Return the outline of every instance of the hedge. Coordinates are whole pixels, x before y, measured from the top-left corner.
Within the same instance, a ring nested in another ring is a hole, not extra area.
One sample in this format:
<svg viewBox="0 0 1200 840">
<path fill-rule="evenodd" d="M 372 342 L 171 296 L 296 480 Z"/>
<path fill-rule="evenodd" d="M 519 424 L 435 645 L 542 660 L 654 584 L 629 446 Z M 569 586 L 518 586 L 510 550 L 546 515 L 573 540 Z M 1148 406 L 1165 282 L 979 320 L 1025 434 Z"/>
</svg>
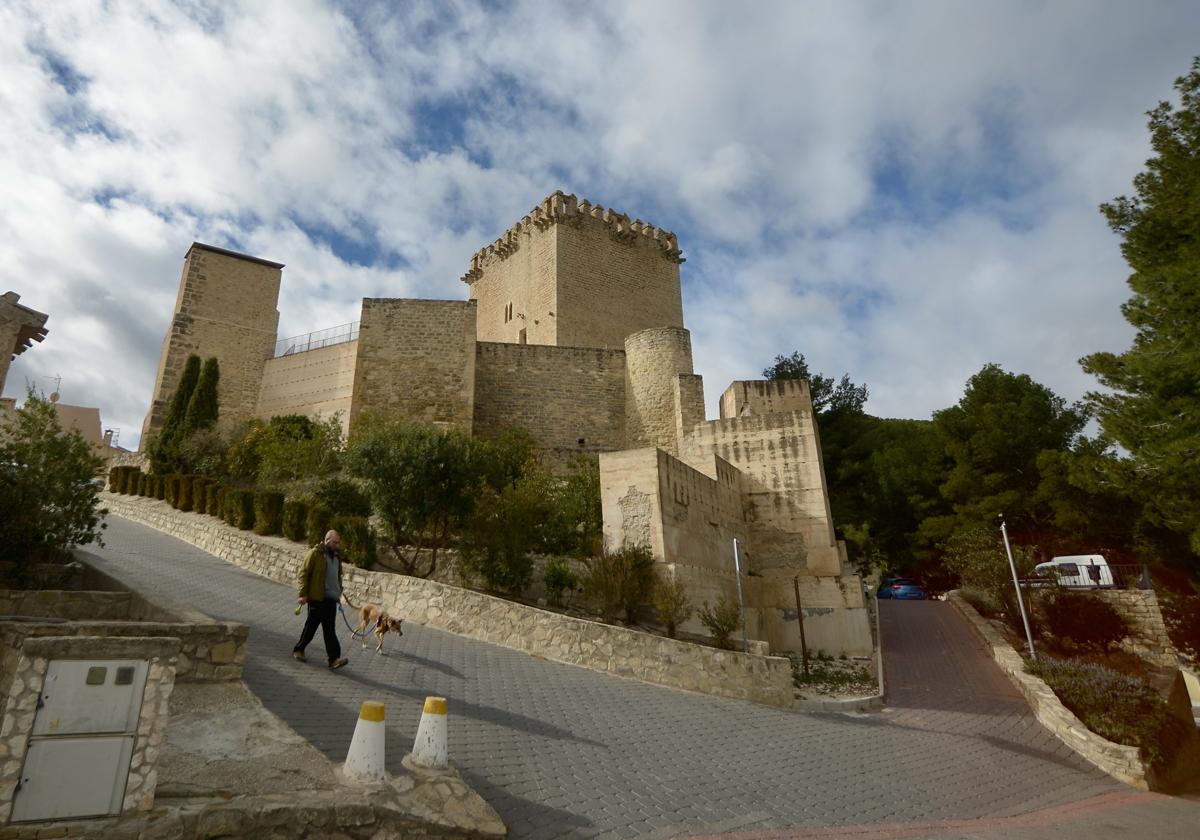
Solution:
<svg viewBox="0 0 1200 840">
<path fill-rule="evenodd" d="M 220 517 L 221 509 L 221 493 L 225 486 L 214 480 L 214 482 L 206 486 L 205 491 L 206 500 L 205 507 L 205 511 L 209 516 Z"/>
<path fill-rule="evenodd" d="M 306 542 L 310 545 L 316 545 L 324 541 L 325 535 L 331 527 L 333 515 L 329 509 L 319 505 L 315 505 L 309 508 L 306 518 Z"/>
<path fill-rule="evenodd" d="M 305 542 L 307 537 L 307 519 L 309 506 L 300 501 L 288 500 L 284 502 L 282 518 L 282 531 L 284 536 L 290 540 L 297 542 Z"/>
<path fill-rule="evenodd" d="M 207 486 L 213 482 L 213 479 L 205 476 L 194 476 L 191 485 L 192 505 L 192 510 L 197 513 L 204 514 L 207 510 L 207 501 L 206 490 Z"/>
<path fill-rule="evenodd" d="M 254 494 L 254 532 L 260 535 L 272 535 L 279 534 L 281 530 L 284 502 L 284 495 L 278 492 L 260 491 Z"/>
<path fill-rule="evenodd" d="M 194 483 L 198 476 L 192 474 L 188 474 L 180 477 L 179 493 L 178 498 L 178 509 L 181 511 L 191 511 L 193 508 L 194 495 L 193 494 Z"/>
<path fill-rule="evenodd" d="M 165 500 L 167 489 L 167 485 L 166 476 L 159 475 L 155 477 L 155 498 L 159 500 Z"/>
<path fill-rule="evenodd" d="M 149 476 L 139 471 L 136 476 L 136 494 L 140 496 L 146 496 L 149 481 Z"/>
<path fill-rule="evenodd" d="M 377 557 L 375 536 L 366 517 L 340 515 L 334 517 L 331 523 L 331 529 L 337 531 L 341 537 L 341 552 L 346 561 L 360 568 L 369 569 L 376 563 Z"/>
<path fill-rule="evenodd" d="M 229 524 L 242 530 L 251 530 L 255 524 L 255 507 L 254 494 L 251 490 L 237 489 L 229 489 L 226 494 L 226 520 Z"/>
<path fill-rule="evenodd" d="M 175 508 L 178 508 L 178 499 L 180 488 L 181 476 L 177 474 L 170 474 L 165 477 L 166 488 L 164 497 L 168 504 Z"/>
</svg>

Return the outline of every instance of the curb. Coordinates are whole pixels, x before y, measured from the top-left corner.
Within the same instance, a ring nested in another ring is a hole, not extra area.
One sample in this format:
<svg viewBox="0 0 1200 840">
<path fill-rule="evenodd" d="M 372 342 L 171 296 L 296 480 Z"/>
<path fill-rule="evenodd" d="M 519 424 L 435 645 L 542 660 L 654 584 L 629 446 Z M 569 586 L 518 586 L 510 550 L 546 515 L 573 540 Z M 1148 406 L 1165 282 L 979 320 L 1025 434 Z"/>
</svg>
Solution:
<svg viewBox="0 0 1200 840">
<path fill-rule="evenodd" d="M 878 691 L 875 695 L 853 698 L 822 700 L 796 697 L 793 702 L 793 710 L 809 712 L 860 712 L 877 711 L 885 707 L 885 688 L 883 668 L 882 639 L 878 604 L 876 600 L 874 611 L 876 649 L 875 654 L 876 659 Z"/>
</svg>

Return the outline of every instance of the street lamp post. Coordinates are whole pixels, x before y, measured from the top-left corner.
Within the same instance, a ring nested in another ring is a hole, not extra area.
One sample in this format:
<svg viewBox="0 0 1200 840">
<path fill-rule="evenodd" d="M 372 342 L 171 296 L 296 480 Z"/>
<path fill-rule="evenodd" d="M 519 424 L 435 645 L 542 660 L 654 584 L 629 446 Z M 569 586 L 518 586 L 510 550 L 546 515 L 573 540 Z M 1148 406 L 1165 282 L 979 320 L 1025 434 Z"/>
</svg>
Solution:
<svg viewBox="0 0 1200 840">
<path fill-rule="evenodd" d="M 1006 524 L 1002 513 L 996 517 L 1003 537 L 1007 556 L 1011 571 L 1019 609 L 1021 614 L 1031 658 L 1036 662 L 1037 658 L 1027 613 L 1024 605 L 1017 573 L 1007 534 Z"/>
</svg>

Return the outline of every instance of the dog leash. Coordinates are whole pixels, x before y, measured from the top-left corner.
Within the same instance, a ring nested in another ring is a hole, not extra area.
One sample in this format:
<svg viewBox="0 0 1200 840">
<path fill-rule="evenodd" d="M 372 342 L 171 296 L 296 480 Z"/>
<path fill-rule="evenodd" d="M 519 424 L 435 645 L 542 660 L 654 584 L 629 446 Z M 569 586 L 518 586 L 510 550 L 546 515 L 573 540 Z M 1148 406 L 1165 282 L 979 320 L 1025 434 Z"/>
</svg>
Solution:
<svg viewBox="0 0 1200 840">
<path fill-rule="evenodd" d="M 338 607 L 339 611 L 347 628 L 353 637 L 360 638 L 365 638 L 373 632 L 378 624 L 378 620 L 368 628 L 364 632 L 360 633 L 351 626 L 345 615 L 344 609 L 339 600 Z"/>
</svg>

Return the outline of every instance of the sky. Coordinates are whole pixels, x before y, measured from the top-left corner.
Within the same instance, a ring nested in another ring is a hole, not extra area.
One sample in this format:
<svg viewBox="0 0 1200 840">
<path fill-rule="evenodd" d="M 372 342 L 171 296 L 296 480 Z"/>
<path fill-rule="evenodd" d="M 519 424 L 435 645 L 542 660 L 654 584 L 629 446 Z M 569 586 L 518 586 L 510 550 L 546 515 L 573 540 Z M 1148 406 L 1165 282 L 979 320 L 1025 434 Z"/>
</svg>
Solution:
<svg viewBox="0 0 1200 840">
<path fill-rule="evenodd" d="M 684 313 L 713 419 L 719 395 L 732 380 L 758 378 L 777 355 L 802 351 L 813 371 L 868 384 L 870 414 L 921 419 L 960 400 L 967 379 L 989 362 L 1027 375 L 1073 402 L 1097 385 L 1077 364 L 1086 353 L 1127 348 L 1134 334 L 1120 314 L 1129 270 L 1097 206 L 1130 190 L 1150 151 L 1144 118 L 1200 52 L 1200 8 L 1195 3 L 1109 0 L 898 2 L 325 2 L 321 0 L 41 2 L 0 1 L 0 287 L 48 316 L 48 338 L 13 361 L 3 396 L 59 389 L 63 403 L 100 407 L 105 428 L 120 429 L 120 445 L 135 448 L 173 309 L 184 255 L 194 239 L 284 263 L 279 335 L 294 335 L 356 321 L 362 297 L 466 298 L 469 258 L 557 188 L 676 232 L 687 260 L 682 269 Z"/>
</svg>

